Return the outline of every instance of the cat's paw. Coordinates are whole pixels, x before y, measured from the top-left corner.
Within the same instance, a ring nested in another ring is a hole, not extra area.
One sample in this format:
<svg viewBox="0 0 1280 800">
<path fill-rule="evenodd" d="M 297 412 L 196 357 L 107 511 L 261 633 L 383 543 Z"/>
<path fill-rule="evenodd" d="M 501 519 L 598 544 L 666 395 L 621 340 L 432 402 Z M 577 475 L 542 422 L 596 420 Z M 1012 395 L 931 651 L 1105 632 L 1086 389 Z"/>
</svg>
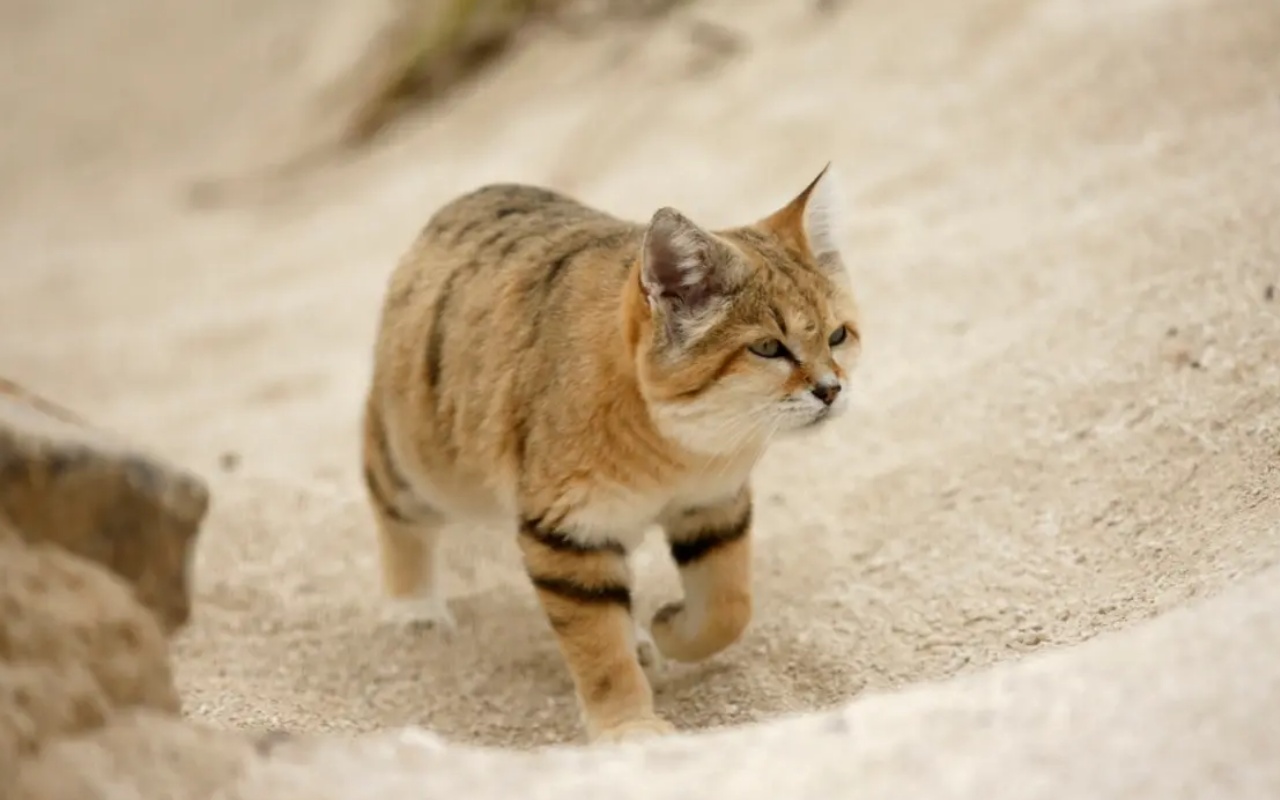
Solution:
<svg viewBox="0 0 1280 800">
<path fill-rule="evenodd" d="M 432 597 L 415 597 L 413 598 L 394 598 L 389 601 L 384 611 L 384 619 L 391 624 L 402 627 L 434 629 L 452 633 L 456 628 L 456 621 L 444 598 Z"/>
<path fill-rule="evenodd" d="M 593 744 L 598 743 L 602 744 L 638 741 L 661 737 L 675 733 L 676 729 L 672 724 L 657 716 L 648 716 L 625 721 L 616 726 L 599 731 L 592 739 Z"/>
<path fill-rule="evenodd" d="M 635 627 L 635 636 L 637 660 L 647 675 L 652 676 L 658 673 L 664 665 L 664 659 L 648 630 L 638 622 Z"/>
</svg>

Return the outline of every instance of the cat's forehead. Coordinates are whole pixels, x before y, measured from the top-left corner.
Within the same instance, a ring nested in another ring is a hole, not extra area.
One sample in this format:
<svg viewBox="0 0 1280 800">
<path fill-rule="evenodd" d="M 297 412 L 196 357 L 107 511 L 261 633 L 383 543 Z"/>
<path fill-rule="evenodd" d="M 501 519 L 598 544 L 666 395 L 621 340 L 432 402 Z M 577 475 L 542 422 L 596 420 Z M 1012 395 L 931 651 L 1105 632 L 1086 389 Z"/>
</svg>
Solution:
<svg viewBox="0 0 1280 800">
<path fill-rule="evenodd" d="M 740 252 L 752 265 L 748 292 L 750 299 L 747 310 L 756 316 L 768 316 L 782 328 L 799 332 L 822 327 L 839 304 L 840 289 L 821 268 L 796 251 L 768 238 L 761 236 L 746 241 Z"/>
<path fill-rule="evenodd" d="M 825 331 L 839 314 L 822 291 L 800 290 L 793 284 L 765 279 L 755 281 L 738 295 L 729 319 L 731 326 L 744 326 L 756 331 L 762 328 L 775 330 L 779 334 L 799 340 L 826 337 Z"/>
</svg>

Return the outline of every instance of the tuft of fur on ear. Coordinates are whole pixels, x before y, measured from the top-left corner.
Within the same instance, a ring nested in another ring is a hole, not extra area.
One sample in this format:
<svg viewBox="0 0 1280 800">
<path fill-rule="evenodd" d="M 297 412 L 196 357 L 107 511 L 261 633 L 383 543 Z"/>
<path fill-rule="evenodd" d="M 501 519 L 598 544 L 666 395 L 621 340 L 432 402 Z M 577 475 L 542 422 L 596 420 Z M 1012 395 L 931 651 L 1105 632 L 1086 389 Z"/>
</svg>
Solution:
<svg viewBox="0 0 1280 800">
<path fill-rule="evenodd" d="M 681 340 L 695 336 L 713 320 L 725 294 L 733 287 L 735 266 L 734 256 L 723 243 L 673 208 L 664 207 L 655 212 L 647 228 L 642 247 L 641 281 L 649 306 L 665 325 L 668 335 Z"/>
<path fill-rule="evenodd" d="M 841 263 L 839 243 L 843 235 L 846 212 L 844 197 L 833 165 L 829 162 L 812 182 L 784 207 L 766 218 L 764 224 L 782 235 L 804 245 L 819 263 L 832 268 L 839 268 Z"/>
<path fill-rule="evenodd" d="M 829 162 L 806 191 L 802 219 L 803 228 L 810 250 L 816 258 L 839 254 L 839 240 L 843 234 L 846 210 L 845 201 L 837 176 Z"/>
</svg>

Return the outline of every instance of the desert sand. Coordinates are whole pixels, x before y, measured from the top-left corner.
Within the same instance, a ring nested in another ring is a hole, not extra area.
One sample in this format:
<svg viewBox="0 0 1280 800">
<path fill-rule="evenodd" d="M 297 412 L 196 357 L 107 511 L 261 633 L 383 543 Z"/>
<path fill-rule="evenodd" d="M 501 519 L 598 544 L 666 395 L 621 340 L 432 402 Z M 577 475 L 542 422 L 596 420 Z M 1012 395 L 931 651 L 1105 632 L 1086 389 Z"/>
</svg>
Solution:
<svg viewBox="0 0 1280 800">
<path fill-rule="evenodd" d="M 703 2 L 652 24 L 536 32 L 477 79 L 400 123 L 370 149 L 276 168 L 312 146 L 326 123 L 313 100 L 353 48 L 334 22 L 359 13 L 338 2 L 76 3 L 10 3 L 0 10 L 0 95 L 6 108 L 0 182 L 0 371 L 207 477 L 214 497 L 197 558 L 194 618 L 173 646 L 186 716 L 222 728 L 348 733 L 419 725 L 457 743 L 522 748 L 577 741 L 572 689 L 505 531 L 457 529 L 448 544 L 456 633 L 406 629 L 382 618 L 371 521 L 359 483 L 358 418 L 384 279 L 431 210 L 455 194 L 492 179 L 544 183 L 634 219 L 668 204 L 713 227 L 769 211 L 834 160 L 851 206 L 846 248 L 864 313 L 864 363 L 853 384 L 854 410 L 819 436 L 779 443 L 758 470 L 757 618 L 743 642 L 704 665 L 670 669 L 655 682 L 659 711 L 690 732 L 850 706 L 861 735 L 882 743 L 859 763 L 963 741 L 937 709 L 965 707 L 965 680 L 1027 664 L 1028 697 L 1123 703 L 1106 680 L 1158 684 L 1171 651 L 1145 646 L 1180 618 L 1205 646 L 1186 660 L 1233 652 L 1243 679 L 1277 692 L 1280 669 L 1211 624 L 1265 613 L 1280 553 L 1280 5 L 1248 0 L 1149 0 L 1119 4 L 1016 0 L 825 3 Z M 674 595 L 676 578 L 655 535 L 637 558 L 640 614 Z"/>
</svg>

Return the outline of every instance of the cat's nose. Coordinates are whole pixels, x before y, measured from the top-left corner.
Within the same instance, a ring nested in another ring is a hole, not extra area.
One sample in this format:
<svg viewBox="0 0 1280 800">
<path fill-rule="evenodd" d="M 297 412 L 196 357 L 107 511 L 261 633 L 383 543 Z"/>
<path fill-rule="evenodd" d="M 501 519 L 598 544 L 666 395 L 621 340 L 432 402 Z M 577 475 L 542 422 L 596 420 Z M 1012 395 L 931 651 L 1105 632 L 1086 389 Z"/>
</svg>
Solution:
<svg viewBox="0 0 1280 800">
<path fill-rule="evenodd" d="M 831 380 L 829 381 L 820 381 L 812 387 L 811 392 L 821 401 L 826 405 L 829 406 L 835 401 L 841 390 L 841 383 L 837 380 Z"/>
</svg>

